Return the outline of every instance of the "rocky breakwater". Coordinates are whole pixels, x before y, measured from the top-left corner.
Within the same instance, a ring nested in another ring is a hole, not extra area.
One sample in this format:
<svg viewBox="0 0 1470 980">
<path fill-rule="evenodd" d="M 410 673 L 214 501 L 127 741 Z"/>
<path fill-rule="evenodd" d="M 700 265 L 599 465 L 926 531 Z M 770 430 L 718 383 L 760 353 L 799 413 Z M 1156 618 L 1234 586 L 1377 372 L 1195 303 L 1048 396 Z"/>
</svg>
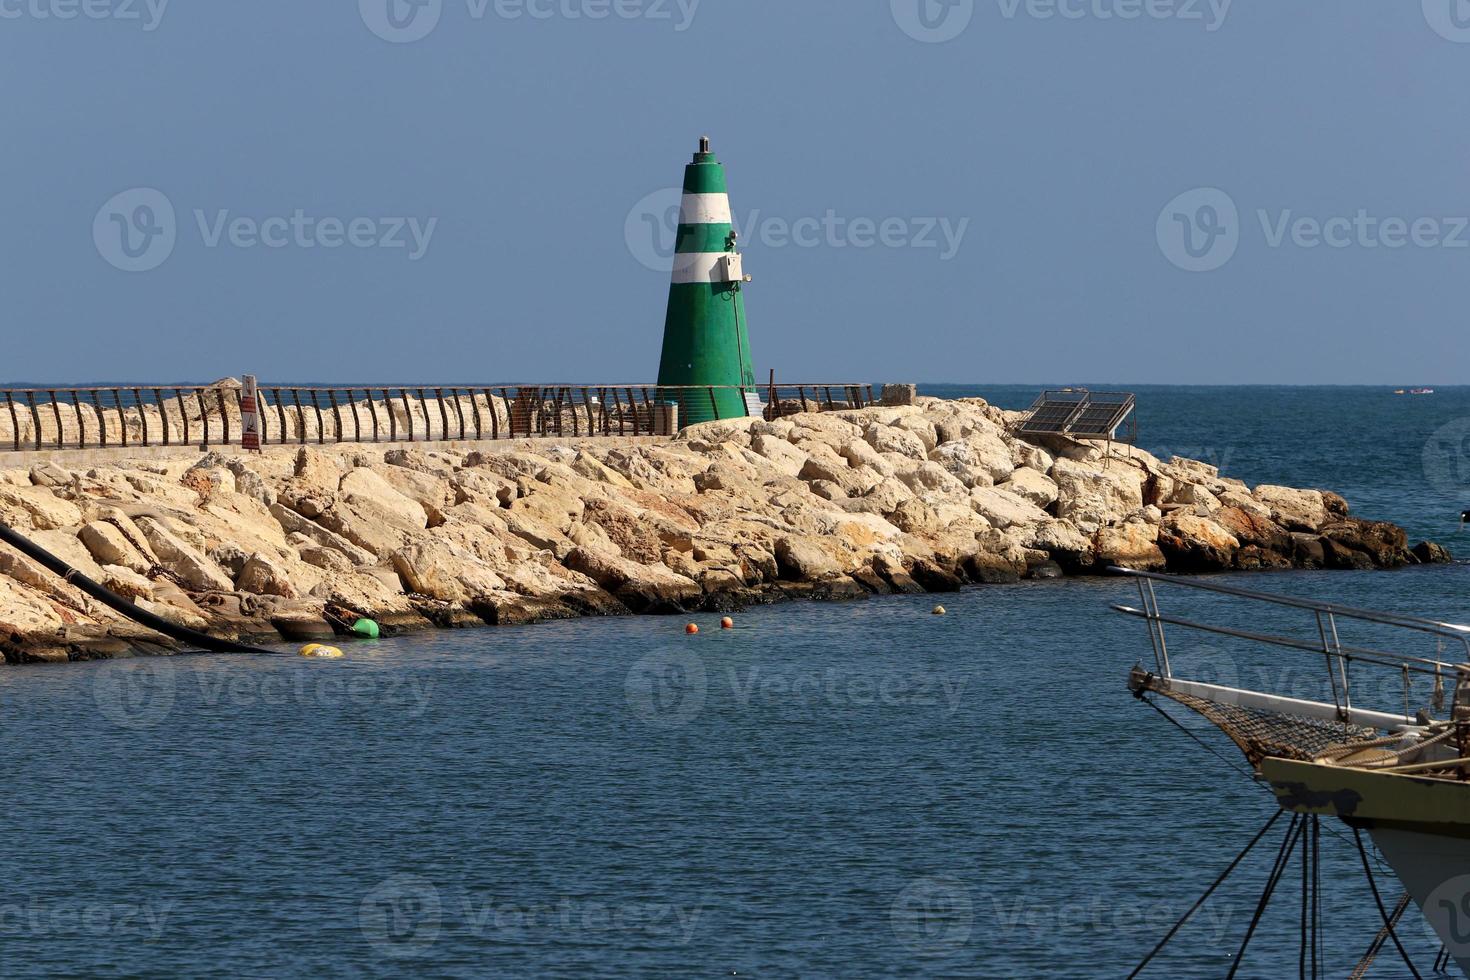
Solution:
<svg viewBox="0 0 1470 980">
<path fill-rule="evenodd" d="M 467 452 L 342 447 L 273 449 L 263 454 L 211 453 L 193 461 L 138 460 L 74 471 L 56 463 L 0 473 L 0 519 L 143 608 L 190 626 L 242 639 L 299 638 L 366 615 L 392 630 L 526 622 L 574 616 L 714 610 L 779 598 L 838 598 L 897 592 L 950 591 L 962 585 L 1100 572 L 1111 564 L 1189 572 L 1296 567 L 1384 568 L 1449 558 L 1434 544 L 1409 547 L 1401 528 L 1352 517 L 1343 498 L 1326 491 L 1245 485 L 1204 464 L 1059 440 L 1036 445 L 1011 434 L 1016 417 L 975 399 L 921 399 L 919 405 L 707 423 L 668 440 L 509 443 Z M 157 635 L 142 630 L 7 548 L 0 547 L 0 648 L 9 662 L 82 659 L 170 649 Z"/>
</svg>

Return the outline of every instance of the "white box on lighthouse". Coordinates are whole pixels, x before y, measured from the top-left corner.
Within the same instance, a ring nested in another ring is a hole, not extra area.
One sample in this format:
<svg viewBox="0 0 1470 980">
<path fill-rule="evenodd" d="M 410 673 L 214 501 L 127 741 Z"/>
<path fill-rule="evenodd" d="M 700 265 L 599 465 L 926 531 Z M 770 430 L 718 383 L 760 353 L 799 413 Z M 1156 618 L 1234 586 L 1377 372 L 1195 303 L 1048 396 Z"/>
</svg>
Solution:
<svg viewBox="0 0 1470 980">
<path fill-rule="evenodd" d="M 728 253 L 722 257 L 720 267 L 720 276 L 719 281 L 726 282 L 744 282 L 743 263 L 743 256 L 737 253 Z"/>
</svg>

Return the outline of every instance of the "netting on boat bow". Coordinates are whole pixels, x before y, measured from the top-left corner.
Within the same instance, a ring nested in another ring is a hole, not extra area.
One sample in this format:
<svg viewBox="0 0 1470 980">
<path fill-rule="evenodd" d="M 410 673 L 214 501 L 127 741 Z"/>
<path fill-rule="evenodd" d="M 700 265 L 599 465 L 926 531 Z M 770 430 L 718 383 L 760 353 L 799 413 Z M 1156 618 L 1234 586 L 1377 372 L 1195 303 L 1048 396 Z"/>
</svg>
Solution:
<svg viewBox="0 0 1470 980">
<path fill-rule="evenodd" d="M 1194 711 L 1218 727 L 1238 745 L 1253 767 L 1258 767 L 1264 757 L 1311 761 L 1334 748 L 1373 741 L 1380 736 L 1376 729 L 1333 721 L 1326 721 L 1218 702 L 1156 686 L 1154 691 Z"/>
</svg>

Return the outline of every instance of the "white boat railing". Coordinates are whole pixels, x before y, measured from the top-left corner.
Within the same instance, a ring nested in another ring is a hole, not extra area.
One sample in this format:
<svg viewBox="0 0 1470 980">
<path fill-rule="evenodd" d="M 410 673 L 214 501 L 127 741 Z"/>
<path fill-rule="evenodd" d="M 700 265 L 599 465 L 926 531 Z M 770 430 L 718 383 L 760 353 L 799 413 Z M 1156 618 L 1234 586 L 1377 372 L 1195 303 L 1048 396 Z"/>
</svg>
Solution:
<svg viewBox="0 0 1470 980">
<path fill-rule="evenodd" d="M 1172 690 L 1221 703 L 1242 705 L 1266 711 L 1390 730 L 1425 725 L 1443 708 L 1446 679 L 1453 682 L 1454 715 L 1470 720 L 1470 627 L 1412 616 L 1259 592 L 1211 581 L 1117 568 L 1109 571 L 1135 579 L 1143 608 L 1114 604 L 1113 610 L 1146 621 L 1154 656 L 1154 675 Z M 1177 676 L 1172 668 L 1166 626 L 1189 630 L 1322 656 L 1332 694 L 1331 703 L 1196 681 Z M 1312 616 L 1314 640 L 1201 622 L 1162 613 L 1158 597 L 1158 583 L 1304 611 Z M 1442 646 L 1458 647 L 1464 654 L 1459 663 L 1342 643 L 1339 627 L 1341 621 L 1358 622 L 1437 637 Z M 1353 705 L 1353 664 L 1396 672 L 1402 680 L 1403 714 Z M 1412 684 L 1415 676 L 1432 678 L 1435 697 L 1430 705 L 1414 710 Z"/>
</svg>

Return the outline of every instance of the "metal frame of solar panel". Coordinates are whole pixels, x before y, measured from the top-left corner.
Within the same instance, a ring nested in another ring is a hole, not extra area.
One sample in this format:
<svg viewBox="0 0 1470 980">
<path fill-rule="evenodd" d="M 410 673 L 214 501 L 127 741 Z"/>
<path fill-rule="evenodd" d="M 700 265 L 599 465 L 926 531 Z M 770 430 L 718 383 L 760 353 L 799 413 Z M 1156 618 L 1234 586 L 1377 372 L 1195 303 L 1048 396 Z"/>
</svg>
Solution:
<svg viewBox="0 0 1470 980">
<path fill-rule="evenodd" d="M 1083 389 L 1062 391 L 1044 391 L 1033 404 L 1026 419 L 1019 426 L 1019 432 L 1039 434 L 1062 434 L 1087 403 L 1089 393 Z"/>
<path fill-rule="evenodd" d="M 1091 393 L 1085 408 L 1068 426 L 1067 434 L 1079 439 L 1112 439 L 1117 429 L 1133 411 L 1136 403 L 1133 394 L 1114 392 Z"/>
</svg>

